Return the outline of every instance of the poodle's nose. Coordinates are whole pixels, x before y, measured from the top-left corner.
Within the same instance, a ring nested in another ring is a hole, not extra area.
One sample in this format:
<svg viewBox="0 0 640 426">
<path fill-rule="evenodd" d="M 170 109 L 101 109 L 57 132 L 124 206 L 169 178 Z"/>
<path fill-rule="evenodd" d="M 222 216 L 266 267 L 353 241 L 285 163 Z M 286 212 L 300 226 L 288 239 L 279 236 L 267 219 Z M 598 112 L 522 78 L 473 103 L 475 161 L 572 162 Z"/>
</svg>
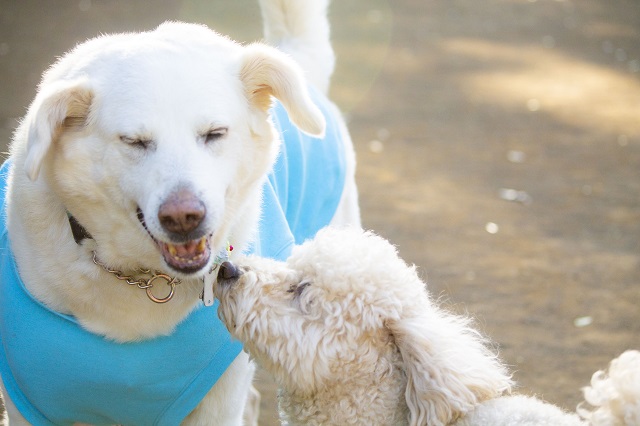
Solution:
<svg viewBox="0 0 640 426">
<path fill-rule="evenodd" d="M 219 265 L 218 278 L 218 282 L 236 280 L 242 275 L 242 271 L 238 268 L 232 263 L 228 261 L 226 261 Z"/>
</svg>

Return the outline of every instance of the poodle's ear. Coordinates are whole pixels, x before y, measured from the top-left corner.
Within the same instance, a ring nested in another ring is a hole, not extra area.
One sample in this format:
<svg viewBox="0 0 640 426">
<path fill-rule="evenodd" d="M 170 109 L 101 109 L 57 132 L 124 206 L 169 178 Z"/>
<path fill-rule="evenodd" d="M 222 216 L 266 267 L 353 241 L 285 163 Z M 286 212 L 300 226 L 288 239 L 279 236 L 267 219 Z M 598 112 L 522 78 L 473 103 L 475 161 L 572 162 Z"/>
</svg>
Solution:
<svg viewBox="0 0 640 426">
<path fill-rule="evenodd" d="M 388 326 L 400 351 L 403 361 L 404 369 L 407 376 L 407 387 L 405 391 L 406 402 L 410 412 L 409 425 L 418 426 L 447 425 L 458 416 L 460 412 L 469 408 L 467 403 L 460 404 L 462 401 L 473 400 L 473 394 L 461 383 L 456 378 L 443 362 L 447 355 L 440 352 L 445 348 L 438 348 L 438 338 L 432 339 L 429 332 L 419 318 L 391 321 Z"/>
<path fill-rule="evenodd" d="M 420 311 L 411 317 L 390 321 L 386 324 L 393 336 L 401 354 L 407 378 L 407 387 L 405 393 L 406 402 L 410 412 L 409 424 L 413 426 L 434 425 L 446 425 L 472 409 L 478 402 L 498 395 L 510 387 L 510 380 L 504 373 L 501 366 L 483 345 L 475 332 L 466 327 L 466 320 L 438 311 L 437 308 L 424 306 L 424 312 Z"/>
<path fill-rule="evenodd" d="M 299 129 L 308 134 L 320 137 L 324 135 L 326 123 L 323 115 L 311 100 L 303 76 L 303 72 L 295 62 L 283 53 L 271 47 L 257 43 L 245 47 L 244 55 L 240 73 L 240 78 L 244 86 L 245 92 L 252 106 L 265 113 L 271 106 L 271 96 L 277 98 L 282 104 L 288 113 L 291 120 Z"/>
<path fill-rule="evenodd" d="M 28 176 L 32 180 L 37 179 L 42 163 L 54 140 L 58 135 L 63 126 L 73 126 L 86 120 L 93 97 L 93 93 L 84 79 L 76 81 L 59 81 L 42 87 L 32 104 L 28 115 L 28 119 L 27 154 L 24 166 Z"/>
</svg>

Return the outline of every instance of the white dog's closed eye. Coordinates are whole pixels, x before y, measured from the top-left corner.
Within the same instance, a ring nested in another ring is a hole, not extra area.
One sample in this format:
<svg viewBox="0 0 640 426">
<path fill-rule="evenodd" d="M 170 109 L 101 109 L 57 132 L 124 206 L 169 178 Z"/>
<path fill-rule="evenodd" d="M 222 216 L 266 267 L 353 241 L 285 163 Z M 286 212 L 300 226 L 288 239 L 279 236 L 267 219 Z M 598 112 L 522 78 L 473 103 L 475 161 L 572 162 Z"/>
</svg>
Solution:
<svg viewBox="0 0 640 426">
<path fill-rule="evenodd" d="M 226 127 L 215 127 L 205 132 L 200 135 L 203 140 L 206 144 L 211 144 L 225 137 L 229 133 L 229 128 L 225 126 Z"/>
<path fill-rule="evenodd" d="M 132 147 L 144 150 L 146 150 L 150 148 L 154 142 L 152 138 L 144 136 L 132 136 L 120 135 L 120 140 L 124 143 Z"/>
</svg>

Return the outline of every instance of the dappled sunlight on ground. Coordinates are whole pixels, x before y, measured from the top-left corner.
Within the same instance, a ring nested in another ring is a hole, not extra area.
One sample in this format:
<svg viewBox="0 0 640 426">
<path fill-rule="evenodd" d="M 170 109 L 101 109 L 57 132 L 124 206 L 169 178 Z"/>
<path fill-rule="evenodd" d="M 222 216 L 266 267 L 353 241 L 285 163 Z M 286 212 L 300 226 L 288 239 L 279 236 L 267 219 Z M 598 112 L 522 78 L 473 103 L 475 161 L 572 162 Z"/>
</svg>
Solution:
<svg viewBox="0 0 640 426">
<path fill-rule="evenodd" d="M 526 108 L 533 112 L 540 110 L 567 124 L 596 131 L 617 132 L 631 137 L 640 136 L 640 121 L 637 116 L 640 105 L 640 79 L 628 73 L 624 73 L 565 54 L 560 50 L 534 46 L 515 45 L 507 42 L 492 42 L 475 39 L 448 39 L 441 44 L 444 54 L 467 58 L 483 65 L 478 69 L 465 69 L 456 77 L 473 102 L 490 104 L 495 103 L 507 108 L 521 109 Z"/>
</svg>

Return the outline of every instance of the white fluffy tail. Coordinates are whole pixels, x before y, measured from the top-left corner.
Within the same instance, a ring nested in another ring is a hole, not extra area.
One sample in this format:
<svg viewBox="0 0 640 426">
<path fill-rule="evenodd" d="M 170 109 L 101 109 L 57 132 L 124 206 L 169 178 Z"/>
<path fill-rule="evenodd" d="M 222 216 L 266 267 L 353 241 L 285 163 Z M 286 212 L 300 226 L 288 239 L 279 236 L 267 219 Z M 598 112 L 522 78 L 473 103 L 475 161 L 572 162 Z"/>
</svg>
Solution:
<svg viewBox="0 0 640 426">
<path fill-rule="evenodd" d="M 591 380 L 591 386 L 583 388 L 584 398 L 589 405 L 593 406 L 594 410 L 589 410 L 582 405 L 578 407 L 578 413 L 589 421 L 591 426 L 640 426 L 640 351 L 631 350 L 625 352 L 619 357 L 610 363 L 608 374 L 604 371 L 599 371 L 594 374 Z"/>
<path fill-rule="evenodd" d="M 259 0 L 264 26 L 264 32 L 267 42 L 277 47 L 294 58 L 305 72 L 307 80 L 323 93 L 327 93 L 335 62 L 335 56 L 330 41 L 330 28 L 327 15 L 329 0 Z"/>
</svg>

